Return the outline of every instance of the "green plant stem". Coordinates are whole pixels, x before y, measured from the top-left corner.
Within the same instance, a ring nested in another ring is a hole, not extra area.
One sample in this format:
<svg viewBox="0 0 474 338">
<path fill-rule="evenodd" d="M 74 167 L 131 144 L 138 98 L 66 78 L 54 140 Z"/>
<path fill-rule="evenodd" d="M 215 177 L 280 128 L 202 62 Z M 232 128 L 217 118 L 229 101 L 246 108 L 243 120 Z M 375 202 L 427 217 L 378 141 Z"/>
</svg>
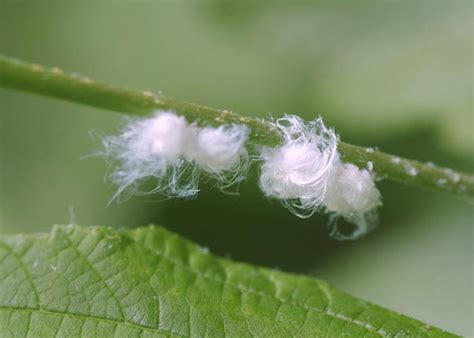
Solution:
<svg viewBox="0 0 474 338">
<path fill-rule="evenodd" d="M 278 146 L 282 141 L 279 132 L 264 119 L 241 116 L 228 110 L 222 110 L 176 100 L 162 95 L 145 91 L 136 91 L 118 87 L 94 81 L 86 77 L 75 74 L 67 74 L 58 68 L 48 68 L 35 64 L 27 63 L 0 55 L 0 87 L 9 88 L 66 100 L 91 106 L 133 115 L 146 116 L 156 109 L 171 110 L 186 117 L 188 121 L 214 126 L 234 123 L 247 125 L 251 131 L 250 140 L 254 145 L 267 146 Z M 474 196 L 474 175 L 458 172 L 451 169 L 443 168 L 427 163 L 401 158 L 368 148 L 355 146 L 340 141 L 338 149 L 343 161 L 353 163 L 361 168 L 366 168 L 371 163 L 374 172 L 380 177 L 405 184 L 449 192 L 472 200 Z"/>
</svg>

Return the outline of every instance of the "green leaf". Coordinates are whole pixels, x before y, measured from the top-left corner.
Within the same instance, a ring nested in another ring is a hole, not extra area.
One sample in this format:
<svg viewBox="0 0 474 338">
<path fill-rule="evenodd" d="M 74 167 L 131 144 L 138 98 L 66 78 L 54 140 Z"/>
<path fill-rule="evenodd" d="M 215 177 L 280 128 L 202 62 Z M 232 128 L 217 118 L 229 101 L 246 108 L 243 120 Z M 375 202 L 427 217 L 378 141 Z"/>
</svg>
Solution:
<svg viewBox="0 0 474 338">
<path fill-rule="evenodd" d="M 0 235 L 0 337 L 30 336 L 34 337 L 71 336 L 127 337 L 140 336 L 261 336 L 395 336 L 450 336 L 452 335 L 418 321 L 354 298 L 333 288 L 319 280 L 233 262 L 213 256 L 204 249 L 159 227 L 152 226 L 132 230 L 118 231 L 102 227 L 55 226 L 50 234 Z"/>
</svg>

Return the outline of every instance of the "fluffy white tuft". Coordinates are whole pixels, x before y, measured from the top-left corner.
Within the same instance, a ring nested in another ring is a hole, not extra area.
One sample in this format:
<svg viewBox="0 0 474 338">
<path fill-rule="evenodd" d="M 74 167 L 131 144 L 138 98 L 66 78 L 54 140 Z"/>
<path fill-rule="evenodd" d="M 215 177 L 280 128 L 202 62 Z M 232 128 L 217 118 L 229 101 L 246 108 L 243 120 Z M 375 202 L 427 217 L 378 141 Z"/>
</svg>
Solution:
<svg viewBox="0 0 474 338">
<path fill-rule="evenodd" d="M 274 148 L 262 148 L 261 155 L 263 161 L 259 185 L 266 196 L 281 199 L 284 206 L 298 216 L 304 218 L 309 217 L 319 210 L 331 213 L 331 223 L 333 227 L 333 235 L 340 239 L 351 239 L 359 237 L 372 228 L 374 224 L 374 210 L 380 203 L 380 194 L 375 186 L 370 172 L 364 169 L 359 169 L 351 164 L 345 164 L 340 161 L 337 150 L 338 137 L 333 130 L 326 128 L 321 118 L 305 124 L 303 120 L 296 116 L 286 116 L 277 120 L 273 125 L 281 131 L 285 141 L 282 146 Z M 355 231 L 349 236 L 343 236 L 337 229 L 337 220 L 339 216 L 356 225 Z"/>
<path fill-rule="evenodd" d="M 381 197 L 380 193 L 376 187 L 371 173 L 365 169 L 360 169 L 352 164 L 345 164 L 337 159 L 327 182 L 327 188 L 324 203 L 327 211 L 333 213 L 331 224 L 333 228 L 332 235 L 339 239 L 355 239 L 364 235 L 375 227 L 377 220 L 376 208 L 381 205 Z M 337 218 L 340 217 L 357 226 L 351 235 L 344 235 L 337 230 Z"/>
<path fill-rule="evenodd" d="M 352 164 L 344 164 L 338 161 L 327 181 L 327 189 L 324 201 L 326 207 L 328 211 L 348 215 L 355 213 L 364 213 L 371 210 L 380 203 L 380 194 L 376 187 L 371 175 L 367 170 L 359 168 Z"/>
<path fill-rule="evenodd" d="M 231 170 L 239 167 L 242 157 L 246 157 L 247 153 L 245 149 L 245 144 L 248 134 L 248 130 L 246 126 L 242 125 L 232 125 L 230 126 L 221 126 L 217 128 L 205 127 L 201 129 L 195 127 L 195 136 L 192 143 L 189 143 L 185 152 L 187 157 L 197 163 L 205 171 L 211 174 L 218 174 L 221 172 Z"/>
<path fill-rule="evenodd" d="M 277 120 L 274 125 L 281 131 L 285 141 L 282 146 L 274 148 L 263 148 L 261 155 L 263 161 L 259 184 L 266 196 L 282 199 L 283 204 L 299 217 L 307 218 L 323 207 L 322 203 L 326 192 L 326 183 L 334 161 L 337 157 L 337 138 L 334 132 L 324 126 L 322 119 L 318 119 L 306 125 L 302 119 L 296 116 L 286 116 Z"/>
<path fill-rule="evenodd" d="M 203 172 L 208 176 L 215 178 L 223 186 L 227 186 L 240 180 L 244 177 L 248 166 L 248 158 L 245 148 L 248 132 L 246 126 L 223 126 L 216 128 L 206 127 L 201 129 L 195 125 L 187 123 L 185 119 L 171 112 L 157 111 L 153 117 L 142 119 L 129 119 L 121 133 L 116 136 L 110 136 L 103 139 L 104 150 L 102 154 L 112 163 L 113 169 L 108 177 L 119 187 L 113 199 L 120 196 L 125 192 L 132 194 L 143 194 L 160 192 L 168 196 L 191 197 L 197 194 L 199 178 Z M 154 188 L 149 191 L 140 190 L 141 182 L 152 178 L 156 182 Z"/>
</svg>

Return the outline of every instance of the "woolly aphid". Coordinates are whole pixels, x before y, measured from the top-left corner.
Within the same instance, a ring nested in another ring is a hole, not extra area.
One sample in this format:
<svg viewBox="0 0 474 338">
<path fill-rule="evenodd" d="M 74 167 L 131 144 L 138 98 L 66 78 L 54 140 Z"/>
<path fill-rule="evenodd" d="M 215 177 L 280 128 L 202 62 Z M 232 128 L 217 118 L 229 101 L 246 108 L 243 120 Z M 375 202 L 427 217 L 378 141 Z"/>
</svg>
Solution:
<svg viewBox="0 0 474 338">
<path fill-rule="evenodd" d="M 337 151 L 338 138 L 334 131 L 325 127 L 321 117 L 306 124 L 300 117 L 288 115 L 270 123 L 281 132 L 284 142 L 280 147 L 272 148 L 263 148 L 261 152 L 262 163 L 259 184 L 261 189 L 266 196 L 280 199 L 283 205 L 296 215 L 302 218 L 308 218 L 316 212 L 325 212 L 330 214 L 330 225 L 333 236 L 339 239 L 355 239 L 365 234 L 376 225 L 376 215 L 375 210 L 380 204 L 380 194 L 375 185 L 370 172 L 342 162 Z M 352 234 L 346 236 L 339 231 L 337 225 L 338 218 L 342 218 L 356 226 Z"/>
<path fill-rule="evenodd" d="M 109 178 L 118 186 L 114 199 L 124 194 L 145 194 L 158 192 L 170 197 L 193 197 L 199 192 L 198 181 L 203 176 L 213 178 L 222 190 L 245 179 L 250 162 L 249 156 L 245 147 L 249 131 L 245 125 L 223 125 L 219 127 L 200 127 L 171 112 L 158 111 L 150 118 L 128 120 L 120 135 L 103 138 L 104 151 L 103 155 L 115 164 Z M 279 199 L 285 207 L 299 217 L 308 218 L 316 212 L 330 213 L 331 234 L 338 239 L 355 239 L 365 234 L 376 225 L 376 209 L 380 204 L 380 194 L 375 186 L 372 175 L 369 171 L 341 161 L 337 149 L 338 138 L 333 129 L 326 128 L 321 118 L 306 124 L 300 117 L 288 115 L 269 124 L 281 132 L 284 142 L 280 147 L 263 147 L 256 157 L 261 164 L 259 185 L 265 196 Z M 337 221 L 340 217 L 357 226 L 349 237 L 338 232 Z M 152 178 L 156 183 L 154 189 L 147 191 L 141 190 L 142 183 Z"/>
<path fill-rule="evenodd" d="M 321 208 L 326 192 L 328 179 L 333 165 L 337 156 L 337 137 L 333 131 L 325 128 L 322 119 L 317 119 L 306 126 L 301 118 L 294 116 L 288 116 L 276 120 L 273 124 L 282 133 L 284 141 L 282 146 L 274 148 L 262 148 L 261 157 L 263 161 L 259 183 L 261 189 L 266 196 L 281 199 L 284 206 L 301 218 L 308 218 Z"/>
<path fill-rule="evenodd" d="M 139 119 L 128 119 L 120 135 L 106 137 L 102 140 L 104 157 L 112 163 L 112 170 L 109 175 L 110 180 L 119 187 L 113 199 L 117 198 L 125 194 L 149 194 L 158 192 L 169 197 L 180 197 L 185 198 L 195 196 L 199 190 L 198 185 L 199 179 L 203 176 L 210 177 L 216 180 L 220 188 L 224 189 L 242 180 L 245 176 L 249 163 L 245 145 L 248 133 L 248 127 L 241 125 L 231 125 L 214 128 L 210 127 L 200 128 L 194 124 L 190 124 L 182 117 L 170 112 L 158 111 L 152 117 Z M 156 183 L 152 190 L 142 190 L 142 184 L 151 179 Z"/>
</svg>

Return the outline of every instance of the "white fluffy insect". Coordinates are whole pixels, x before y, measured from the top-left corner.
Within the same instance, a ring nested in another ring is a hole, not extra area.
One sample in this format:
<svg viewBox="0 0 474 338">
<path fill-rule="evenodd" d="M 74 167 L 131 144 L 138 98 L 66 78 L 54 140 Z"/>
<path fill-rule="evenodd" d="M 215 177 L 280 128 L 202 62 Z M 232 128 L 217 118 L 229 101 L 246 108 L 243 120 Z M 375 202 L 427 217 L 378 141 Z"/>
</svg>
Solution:
<svg viewBox="0 0 474 338">
<path fill-rule="evenodd" d="M 243 125 L 224 125 L 217 128 L 207 127 L 202 128 L 192 127 L 191 137 L 185 147 L 185 156 L 190 160 L 194 161 L 202 170 L 218 179 L 223 184 L 228 185 L 233 183 L 242 179 L 246 172 L 249 164 L 248 155 L 245 146 L 248 134 L 248 129 Z"/>
<path fill-rule="evenodd" d="M 318 211 L 331 213 L 331 224 L 333 228 L 332 234 L 339 239 L 352 239 L 357 238 L 368 232 L 375 224 L 376 215 L 374 211 L 376 207 L 380 205 L 380 194 L 375 185 L 370 172 L 364 169 L 360 169 L 351 164 L 345 164 L 340 161 L 337 149 L 338 138 L 333 130 L 326 128 L 321 118 L 305 124 L 301 118 L 288 115 L 275 121 L 274 126 L 280 130 L 284 138 L 283 144 L 277 148 L 262 148 L 261 155 L 263 161 L 259 185 L 266 196 L 281 199 L 283 204 L 296 215 L 306 219 Z M 337 220 L 340 216 L 357 226 L 352 235 L 344 236 L 337 230 Z"/>
<path fill-rule="evenodd" d="M 237 125 L 221 126 L 217 128 L 208 127 L 200 128 L 193 124 L 189 124 L 184 118 L 171 112 L 157 111 L 151 118 L 128 119 L 120 135 L 105 137 L 102 141 L 104 150 L 102 154 L 112 163 L 112 170 L 109 177 L 119 187 L 113 198 L 117 198 L 126 192 L 130 194 L 146 194 L 160 192 L 167 196 L 186 197 L 191 197 L 197 194 L 199 180 L 203 173 L 210 177 L 215 178 L 220 186 L 226 187 L 244 178 L 248 167 L 248 156 L 245 148 L 248 132 L 247 126 Z M 145 191 L 141 190 L 141 186 L 144 181 L 154 179 L 156 183 L 152 190 Z"/>
<path fill-rule="evenodd" d="M 307 218 L 323 208 L 323 200 L 325 196 L 327 187 L 326 183 L 330 174 L 333 163 L 337 157 L 337 138 L 334 132 L 324 126 L 322 119 L 318 119 L 306 125 L 302 119 L 296 116 L 287 116 L 276 120 L 274 125 L 280 130 L 284 138 L 284 142 L 282 146 L 274 148 L 262 148 L 261 155 L 263 161 L 259 183 L 262 190 L 266 196 L 279 198 L 286 207 L 299 217 Z"/>
<path fill-rule="evenodd" d="M 364 235 L 370 231 L 376 226 L 377 218 L 376 208 L 381 205 L 381 197 L 380 193 L 376 187 L 371 173 L 365 169 L 360 169 L 351 163 L 345 164 L 338 159 L 336 160 L 328 179 L 326 193 L 323 202 L 327 212 L 332 213 L 330 225 L 332 226 L 332 235 L 338 239 L 355 239 Z M 341 217 L 350 223 L 356 225 L 355 230 L 349 235 L 344 235 L 338 230 L 337 223 L 337 219 Z"/>
</svg>

